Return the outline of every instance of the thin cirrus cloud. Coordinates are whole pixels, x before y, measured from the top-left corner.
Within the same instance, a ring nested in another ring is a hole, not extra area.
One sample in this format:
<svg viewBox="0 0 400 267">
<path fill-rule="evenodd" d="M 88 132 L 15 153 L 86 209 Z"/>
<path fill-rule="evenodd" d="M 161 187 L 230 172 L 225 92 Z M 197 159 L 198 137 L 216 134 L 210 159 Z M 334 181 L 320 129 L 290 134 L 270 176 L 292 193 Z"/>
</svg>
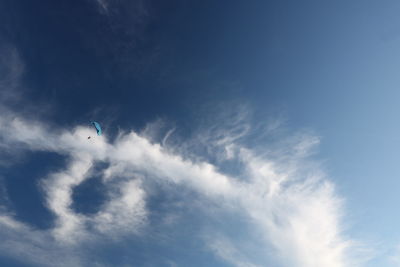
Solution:
<svg viewBox="0 0 400 267">
<path fill-rule="evenodd" d="M 72 246 L 95 239 L 99 236 L 121 237 L 127 234 L 137 235 L 146 224 L 148 216 L 153 211 L 146 207 L 146 188 L 142 186 L 146 179 L 158 180 L 170 184 L 183 187 L 200 195 L 202 200 L 216 204 L 217 209 L 240 214 L 262 234 L 261 238 L 267 247 L 273 247 L 276 251 L 275 255 L 284 266 L 349 266 L 351 258 L 348 254 L 352 248 L 353 242 L 342 235 L 342 201 L 335 193 L 333 184 L 324 178 L 319 170 L 309 170 L 308 174 L 299 168 L 310 145 L 317 143 L 315 137 L 304 137 L 295 149 L 300 150 L 287 164 L 260 156 L 250 149 L 231 142 L 222 142 L 223 146 L 230 146 L 229 160 L 239 160 L 244 168 L 240 179 L 222 172 L 217 166 L 205 161 L 194 160 L 159 144 L 150 142 L 147 138 L 132 131 L 121 135 L 112 142 L 105 137 L 101 137 L 88 141 L 87 137 L 93 129 L 85 127 L 78 127 L 72 130 L 51 130 L 44 122 L 26 121 L 14 114 L 0 117 L 2 146 L 16 146 L 20 149 L 52 152 L 67 156 L 70 160 L 66 168 L 49 174 L 40 181 L 47 207 L 56 217 L 55 224 L 51 229 L 38 231 L 18 221 L 9 213 L 2 214 L 2 235 L 10 238 L 9 242 L 26 243 L 18 239 L 19 235 L 9 236 L 9 232 L 24 232 L 27 237 L 38 235 L 40 240 L 46 237 L 54 240 L 58 244 Z M 74 188 L 90 177 L 93 166 L 98 162 L 106 162 L 110 165 L 103 171 L 103 182 L 108 186 L 108 200 L 95 215 L 78 214 L 70 207 L 73 203 L 72 192 Z M 235 249 L 225 241 L 213 240 L 206 243 L 215 254 L 235 266 L 257 266 L 257 260 L 246 263 L 236 258 Z M 217 212 L 207 216 L 219 216 Z"/>
<path fill-rule="evenodd" d="M 273 153 L 261 153 L 259 148 L 244 145 L 243 140 L 252 135 L 251 125 L 247 121 L 245 108 L 235 115 L 226 116 L 223 124 L 205 125 L 192 139 L 173 142 L 174 134 L 171 130 L 157 143 L 145 131 L 140 134 L 133 131 L 122 132 L 112 141 L 105 136 L 87 139 L 94 129 L 78 126 L 73 129 L 59 129 L 46 122 L 32 118 L 28 119 L 3 105 L 0 117 L 0 146 L 11 153 L 19 151 L 42 151 L 62 155 L 68 159 L 65 168 L 46 174 L 39 183 L 46 208 L 56 217 L 50 229 L 40 230 L 17 219 L 13 210 L 8 207 L 0 209 L 0 250 L 2 254 L 42 266 L 84 266 L 97 256 L 90 251 L 83 253 L 78 249 L 87 244 L 98 244 L 107 240 L 123 240 L 128 236 L 146 238 L 146 228 L 151 224 L 150 219 L 154 211 L 149 202 L 152 196 L 148 184 L 153 181 L 176 194 L 190 192 L 196 194 L 197 202 L 204 203 L 205 208 L 198 211 L 206 217 L 222 220 L 227 212 L 245 226 L 247 232 L 240 234 L 247 242 L 239 242 L 219 225 L 207 225 L 202 232 L 192 233 L 188 238 L 198 238 L 210 252 L 232 266 L 265 266 L 266 260 L 277 262 L 282 266 L 354 266 L 355 241 L 343 235 L 343 201 L 335 192 L 334 186 L 324 175 L 321 169 L 308 158 L 309 153 L 320 142 L 317 137 L 306 134 L 297 135 L 273 145 Z M 94 214 L 77 213 L 72 207 L 74 201 L 72 195 L 75 188 L 90 178 L 98 163 L 106 163 L 107 167 L 101 171 L 102 181 L 106 189 L 107 199 Z M 272 260 L 253 255 L 244 244 L 253 243 L 261 244 L 258 249 L 265 252 Z M 177 215 L 167 210 L 164 216 L 168 224 L 177 225 L 185 213 Z M 18 87 L 18 76 L 23 70 L 19 67 L 12 70 L 11 81 L 7 81 L 14 89 Z M 240 166 L 240 171 L 224 171 L 222 164 L 231 163 Z M 194 153 L 199 146 L 205 146 L 207 153 L 200 155 Z M 195 205 L 188 199 L 180 204 L 186 206 Z M 211 153 L 215 156 L 213 160 L 207 158 Z M 276 129 L 267 125 L 263 129 Z"/>
</svg>

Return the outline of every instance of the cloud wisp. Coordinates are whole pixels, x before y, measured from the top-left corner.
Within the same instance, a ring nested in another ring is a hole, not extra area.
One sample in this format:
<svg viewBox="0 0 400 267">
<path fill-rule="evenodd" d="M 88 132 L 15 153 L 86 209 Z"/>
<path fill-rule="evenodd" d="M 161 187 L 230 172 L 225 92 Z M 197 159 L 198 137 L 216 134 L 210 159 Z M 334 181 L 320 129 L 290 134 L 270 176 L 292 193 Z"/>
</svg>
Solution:
<svg viewBox="0 0 400 267">
<path fill-rule="evenodd" d="M 203 135 L 201 141 L 211 148 L 221 151 L 229 151 L 215 163 L 208 162 L 204 157 L 198 158 L 190 156 L 189 146 L 173 147 L 150 141 L 146 136 L 132 132 L 122 133 L 114 140 L 108 140 L 106 136 L 87 140 L 92 129 L 80 126 L 72 130 L 54 129 L 42 122 L 24 119 L 11 112 L 0 117 L 0 140 L 3 147 L 14 147 L 20 150 L 43 151 L 64 155 L 70 160 L 66 168 L 43 177 L 40 183 L 47 208 L 56 216 L 53 227 L 46 230 L 38 230 L 15 219 L 11 211 L 1 213 L 1 237 L 8 245 L 2 245 L 2 253 L 12 254 L 12 248 L 26 248 L 26 258 L 41 265 L 55 266 L 51 255 L 57 258 L 57 248 L 66 248 L 73 251 L 82 244 L 103 238 L 119 239 L 123 236 L 140 235 L 148 223 L 148 216 L 153 212 L 147 205 L 148 192 L 145 185 L 151 180 L 182 188 L 198 195 L 200 200 L 214 206 L 215 212 L 204 215 L 218 217 L 219 211 L 235 214 L 253 228 L 254 233 L 247 236 L 250 240 L 256 236 L 258 243 L 264 244 L 266 250 L 273 250 L 272 257 L 283 266 L 352 266 L 351 252 L 354 242 L 343 235 L 343 201 L 335 192 L 334 185 L 326 179 L 320 169 L 309 162 L 308 153 L 318 142 L 318 137 L 303 135 L 287 143 L 290 147 L 282 148 L 280 157 L 261 154 L 237 141 L 250 131 L 248 124 L 242 131 L 237 128 L 243 121 L 243 117 L 232 127 L 234 134 L 228 130 L 218 129 L 218 135 Z M 90 177 L 95 165 L 100 162 L 107 163 L 107 167 L 102 171 L 102 182 L 107 186 L 107 200 L 95 214 L 80 214 L 71 208 L 73 203 L 72 194 L 74 188 Z M 235 245 L 222 235 L 217 239 L 205 238 L 205 245 L 221 259 L 234 266 L 262 266 L 262 260 L 242 255 L 240 245 Z M 236 175 L 223 171 L 219 164 L 228 162 L 241 166 L 241 171 Z M 78 254 L 71 259 L 77 267 L 85 256 Z M 48 245 L 54 243 L 53 250 L 47 250 Z M 40 259 L 31 255 L 41 254 Z M 172 131 L 166 134 L 171 139 Z M 193 145 L 197 140 L 190 140 Z"/>
<path fill-rule="evenodd" d="M 71 129 L 56 128 L 53 124 L 12 111 L 6 104 L 0 102 L 0 149 L 0 163 L 6 162 L 5 168 L 12 168 L 12 154 L 27 151 L 54 153 L 65 157 L 67 161 L 65 168 L 46 174 L 38 183 L 46 208 L 56 217 L 50 228 L 41 230 L 17 219 L 16 212 L 3 203 L 9 201 L 6 187 L 1 184 L 0 223 L 0 253 L 41 266 L 84 266 L 95 257 L 91 251 L 84 253 L 79 250 L 87 244 L 106 243 L 110 240 L 120 241 L 132 236 L 146 239 L 146 228 L 151 226 L 151 217 L 155 212 L 149 203 L 154 196 L 150 184 L 157 185 L 176 194 L 196 194 L 196 202 L 186 198 L 178 204 L 189 208 L 193 205 L 204 206 L 198 212 L 211 219 L 223 221 L 226 214 L 230 216 L 230 222 L 241 225 L 247 230 L 240 235 L 240 240 L 224 231 L 224 225 L 208 225 L 188 238 L 201 240 L 208 249 L 223 261 L 233 266 L 263 266 L 272 261 L 282 266 L 354 266 L 354 242 L 343 234 L 343 200 L 336 194 L 334 186 L 309 156 L 319 141 L 318 137 L 308 134 L 299 134 L 266 147 L 262 141 L 257 142 L 245 107 L 238 108 L 237 112 L 218 117 L 218 123 L 206 123 L 189 139 L 176 139 L 179 126 L 169 127 L 165 134 L 159 133 L 167 126 L 161 121 L 152 124 L 139 134 L 133 131 L 122 132 L 112 141 L 105 136 L 87 139 L 93 130 L 82 125 Z M 99 175 L 106 189 L 104 202 L 94 214 L 80 213 L 73 209 L 73 193 L 75 188 L 89 179 L 94 174 Z M 23 64 L 19 61 L 16 51 L 11 50 L 11 66 L 0 70 L 8 78 L 1 80 L 0 88 L 9 99 L 20 99 L 19 95 L 12 92 L 19 88 Z M 178 226 L 180 218 L 187 214 L 167 210 L 161 219 L 167 225 Z M 261 135 L 280 128 L 276 121 L 271 125 L 256 126 L 262 131 Z M 259 244 L 257 256 L 246 244 Z M 97 164 L 106 164 L 102 170 L 96 170 Z M 179 264 L 168 259 L 172 266 Z M 268 255 L 269 259 L 263 258 L 262 254 Z"/>
</svg>

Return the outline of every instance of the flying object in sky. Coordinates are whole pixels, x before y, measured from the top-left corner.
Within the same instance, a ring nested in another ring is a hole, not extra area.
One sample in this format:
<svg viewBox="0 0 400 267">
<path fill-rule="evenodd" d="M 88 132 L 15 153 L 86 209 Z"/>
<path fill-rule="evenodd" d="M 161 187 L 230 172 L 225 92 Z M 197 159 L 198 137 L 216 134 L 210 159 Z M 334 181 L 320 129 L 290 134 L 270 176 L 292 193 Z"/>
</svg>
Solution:
<svg viewBox="0 0 400 267">
<path fill-rule="evenodd" d="M 97 122 L 93 121 L 91 122 L 92 124 L 95 128 L 98 136 L 101 136 L 102 134 L 102 132 L 100 124 Z M 92 137 L 90 136 L 87 138 L 89 139 Z"/>
</svg>

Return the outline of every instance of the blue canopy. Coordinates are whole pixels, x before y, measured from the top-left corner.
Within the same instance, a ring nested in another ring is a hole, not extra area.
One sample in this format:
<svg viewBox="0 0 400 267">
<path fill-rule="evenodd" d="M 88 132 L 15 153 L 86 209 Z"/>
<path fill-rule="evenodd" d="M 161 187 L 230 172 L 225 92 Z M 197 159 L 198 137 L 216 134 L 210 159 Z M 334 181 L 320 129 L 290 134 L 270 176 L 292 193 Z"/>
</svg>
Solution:
<svg viewBox="0 0 400 267">
<path fill-rule="evenodd" d="M 94 121 L 91 122 L 96 129 L 98 137 L 99 136 L 103 133 L 102 132 L 101 127 L 99 123 Z"/>
</svg>

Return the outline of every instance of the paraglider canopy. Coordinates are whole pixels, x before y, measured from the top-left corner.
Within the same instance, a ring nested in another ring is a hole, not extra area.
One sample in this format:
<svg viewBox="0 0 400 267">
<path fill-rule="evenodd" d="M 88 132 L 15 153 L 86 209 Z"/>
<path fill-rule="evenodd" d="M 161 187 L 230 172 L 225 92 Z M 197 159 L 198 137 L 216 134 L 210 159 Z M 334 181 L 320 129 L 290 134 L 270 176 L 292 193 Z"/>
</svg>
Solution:
<svg viewBox="0 0 400 267">
<path fill-rule="evenodd" d="M 101 136 L 102 132 L 100 124 L 97 122 L 93 121 L 91 122 L 94 127 L 96 128 L 97 134 L 99 136 Z"/>
</svg>

